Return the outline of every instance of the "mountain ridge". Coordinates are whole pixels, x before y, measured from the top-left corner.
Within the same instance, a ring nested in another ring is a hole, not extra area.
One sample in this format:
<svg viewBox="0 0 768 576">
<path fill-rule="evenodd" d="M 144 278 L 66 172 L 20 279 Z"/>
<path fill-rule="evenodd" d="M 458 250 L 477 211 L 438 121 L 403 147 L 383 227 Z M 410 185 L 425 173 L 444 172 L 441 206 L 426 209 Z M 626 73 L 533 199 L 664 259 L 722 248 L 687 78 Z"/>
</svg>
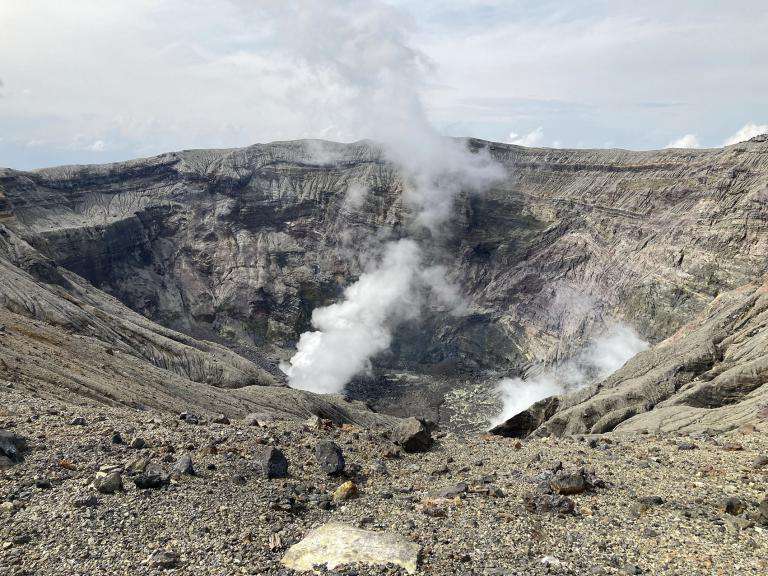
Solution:
<svg viewBox="0 0 768 576">
<path fill-rule="evenodd" d="M 652 343 L 661 342 L 703 309 L 720 293 L 756 281 L 766 270 L 766 175 L 768 171 L 768 139 L 761 137 L 722 149 L 648 151 L 535 149 L 466 138 L 469 149 L 483 150 L 505 168 L 507 176 L 483 196 L 463 194 L 456 200 L 455 215 L 434 251 L 466 295 L 471 314 L 453 319 L 436 310 L 425 310 L 421 322 L 398 327 L 391 353 L 375 360 L 374 376 L 405 372 L 430 391 L 415 410 L 432 410 L 455 385 L 451 372 L 471 381 L 524 373 L 532 363 L 566 360 L 614 321 L 628 322 Z M 342 144 L 317 141 L 292 141 L 223 150 L 192 150 L 108 165 L 48 168 L 32 172 L 0 170 L 0 210 L 4 225 L 54 263 L 81 276 L 141 314 L 169 328 L 199 339 L 216 341 L 246 357 L 277 382 L 284 378 L 276 366 L 289 356 L 300 333 L 310 327 L 311 310 L 334 301 L 364 268 L 358 248 L 380 234 L 405 235 L 410 215 L 402 194 L 408 182 L 370 141 Z M 367 376 L 351 386 L 359 399 L 375 388 L 374 404 L 398 405 L 384 385 L 371 388 Z M 354 184 L 368 191 L 359 207 L 346 204 L 346 192 Z"/>
</svg>

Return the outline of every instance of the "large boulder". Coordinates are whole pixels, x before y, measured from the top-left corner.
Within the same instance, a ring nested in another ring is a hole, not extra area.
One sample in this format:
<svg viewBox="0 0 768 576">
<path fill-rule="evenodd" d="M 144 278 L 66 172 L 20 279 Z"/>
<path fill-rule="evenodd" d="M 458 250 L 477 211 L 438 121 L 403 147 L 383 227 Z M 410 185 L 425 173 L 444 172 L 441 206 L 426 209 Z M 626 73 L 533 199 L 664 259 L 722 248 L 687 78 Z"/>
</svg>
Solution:
<svg viewBox="0 0 768 576">
<path fill-rule="evenodd" d="M 345 460 L 341 449 L 334 441 L 324 440 L 318 443 L 315 450 L 315 455 L 320 468 L 326 473 L 330 475 L 338 474 L 344 471 L 345 465 Z"/>
<path fill-rule="evenodd" d="M 393 430 L 392 439 L 407 452 L 424 452 L 429 450 L 432 446 L 434 441 L 431 434 L 431 426 L 423 420 L 412 417 L 404 420 Z"/>
<path fill-rule="evenodd" d="M 330 570 L 334 570 L 337 566 L 356 563 L 374 565 L 394 564 L 403 568 L 410 574 L 416 573 L 420 548 L 417 544 L 413 543 L 398 535 L 388 533 L 363 530 L 339 523 L 329 523 L 312 531 L 302 540 L 290 548 L 282 559 L 282 564 L 295 571 L 310 571 L 317 565 L 324 565 Z"/>
</svg>

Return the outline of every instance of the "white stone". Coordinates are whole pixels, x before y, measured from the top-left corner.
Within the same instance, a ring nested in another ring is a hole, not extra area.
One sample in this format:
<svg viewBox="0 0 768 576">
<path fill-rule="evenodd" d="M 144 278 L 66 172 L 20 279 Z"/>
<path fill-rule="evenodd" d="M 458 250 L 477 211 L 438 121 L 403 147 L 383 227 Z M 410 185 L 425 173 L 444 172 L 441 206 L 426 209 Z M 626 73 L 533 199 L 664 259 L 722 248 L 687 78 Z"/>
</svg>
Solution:
<svg viewBox="0 0 768 576">
<path fill-rule="evenodd" d="M 290 548 L 282 559 L 282 564 L 289 568 L 299 571 L 309 571 L 315 565 L 325 564 L 331 570 L 340 565 L 354 563 L 362 563 L 374 565 L 394 564 L 402 567 L 411 575 L 417 571 L 418 558 L 420 546 L 396 534 L 363 530 L 340 523 L 329 523 L 312 531 L 302 540 Z"/>
</svg>

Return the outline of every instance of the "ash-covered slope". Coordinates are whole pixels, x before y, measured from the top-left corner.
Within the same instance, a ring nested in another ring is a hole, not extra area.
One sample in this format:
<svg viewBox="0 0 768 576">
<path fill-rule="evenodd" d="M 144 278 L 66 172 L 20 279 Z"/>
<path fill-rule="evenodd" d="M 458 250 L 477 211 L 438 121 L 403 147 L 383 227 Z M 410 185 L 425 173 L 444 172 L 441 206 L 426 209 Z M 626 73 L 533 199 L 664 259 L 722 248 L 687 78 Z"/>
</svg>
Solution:
<svg viewBox="0 0 768 576">
<path fill-rule="evenodd" d="M 313 414 L 338 422 L 353 422 L 368 426 L 391 422 L 390 418 L 373 413 L 366 406 L 335 397 L 324 397 L 276 386 L 274 378 L 259 366 L 218 344 L 193 338 L 160 326 L 128 308 L 75 274 L 54 264 L 0 223 L 0 385 L 8 384 L 35 397 L 64 400 L 78 404 L 125 406 L 142 409 L 151 408 L 172 412 L 191 411 L 201 415 L 225 414 L 231 417 L 253 412 L 269 413 L 283 418 L 305 418 Z"/>
<path fill-rule="evenodd" d="M 483 372 L 515 374 L 534 361 L 564 359 L 613 319 L 627 321 L 652 343 L 663 340 L 708 306 L 719 293 L 755 281 L 766 272 L 768 245 L 768 138 L 762 137 L 723 149 L 651 151 L 531 149 L 472 140 L 467 145 L 485 148 L 507 169 L 508 177 L 483 196 L 464 196 L 457 202 L 454 222 L 434 244 L 436 257 L 448 265 L 468 297 L 470 313 L 462 317 L 428 312 L 420 321 L 399 327 L 391 354 L 377 361 L 379 368 L 436 376 L 463 374 L 471 379 Z M 220 342 L 248 357 L 278 380 L 277 360 L 288 356 L 299 334 L 308 328 L 312 309 L 334 300 L 361 271 L 361 247 L 383 231 L 396 236 L 407 226 L 408 216 L 402 197 L 405 182 L 372 143 L 339 144 L 306 141 L 258 145 L 239 150 L 188 151 L 112 165 L 63 167 L 32 172 L 0 171 L 0 207 L 7 227 L 52 260 L 83 277 L 147 317 L 179 332 Z"/>
<path fill-rule="evenodd" d="M 760 284 L 749 285 L 721 294 L 693 321 L 653 348 L 639 354 L 608 378 L 573 394 L 545 399 L 495 428 L 493 432 L 507 436 L 550 435 L 619 432 L 724 432 L 757 420 L 768 420 L 768 280 Z"/>
</svg>

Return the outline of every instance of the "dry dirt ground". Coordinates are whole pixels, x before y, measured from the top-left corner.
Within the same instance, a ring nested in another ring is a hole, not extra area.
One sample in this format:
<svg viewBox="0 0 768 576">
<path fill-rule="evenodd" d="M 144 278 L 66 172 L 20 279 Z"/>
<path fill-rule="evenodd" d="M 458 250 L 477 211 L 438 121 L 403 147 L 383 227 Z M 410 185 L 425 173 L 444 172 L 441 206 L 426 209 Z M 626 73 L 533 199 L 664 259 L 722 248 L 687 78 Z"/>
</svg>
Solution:
<svg viewBox="0 0 768 576">
<path fill-rule="evenodd" d="M 0 391 L 0 428 L 27 438 L 24 460 L 0 472 L 0 575 L 192 574 L 294 574 L 280 563 L 286 549 L 316 527 L 334 520 L 370 530 L 395 532 L 421 546 L 419 573 L 431 575 L 630 574 L 768 574 L 768 528 L 759 508 L 768 490 L 768 465 L 761 466 L 760 456 L 768 455 L 768 423 L 760 422 L 721 436 L 616 436 L 518 441 L 494 436 L 459 437 L 437 432 L 435 445 L 427 453 L 406 453 L 395 448 L 387 431 L 283 421 L 248 427 L 242 420 L 223 425 L 210 422 L 210 415 L 200 414 L 201 424 L 188 423 L 175 414 L 110 408 L 95 409 L 36 398 L 7 386 Z M 546 493 L 545 484 L 571 470 L 597 485 L 572 496 L 573 513 L 529 511 L 524 496 Z M 318 441 L 335 440 L 346 458 L 346 473 L 329 477 L 314 457 Z M 183 455 L 190 454 L 196 475 L 181 475 L 155 489 L 139 489 L 133 481 L 150 471 L 168 475 Z M 281 449 L 289 463 L 287 478 L 263 478 L 256 463 L 266 445 Z M 124 490 L 109 494 L 99 492 L 91 485 L 98 471 L 110 465 L 122 470 Z M 402 568 L 355 565 L 335 569 L 338 574 L 401 574 Z M 333 502 L 331 494 L 348 479 L 356 483 L 358 495 L 348 500 Z M 455 497 L 439 498 L 435 491 L 454 486 Z M 146 446 L 130 447 L 138 437 Z M 124 442 L 114 443 L 116 431 Z"/>
</svg>

